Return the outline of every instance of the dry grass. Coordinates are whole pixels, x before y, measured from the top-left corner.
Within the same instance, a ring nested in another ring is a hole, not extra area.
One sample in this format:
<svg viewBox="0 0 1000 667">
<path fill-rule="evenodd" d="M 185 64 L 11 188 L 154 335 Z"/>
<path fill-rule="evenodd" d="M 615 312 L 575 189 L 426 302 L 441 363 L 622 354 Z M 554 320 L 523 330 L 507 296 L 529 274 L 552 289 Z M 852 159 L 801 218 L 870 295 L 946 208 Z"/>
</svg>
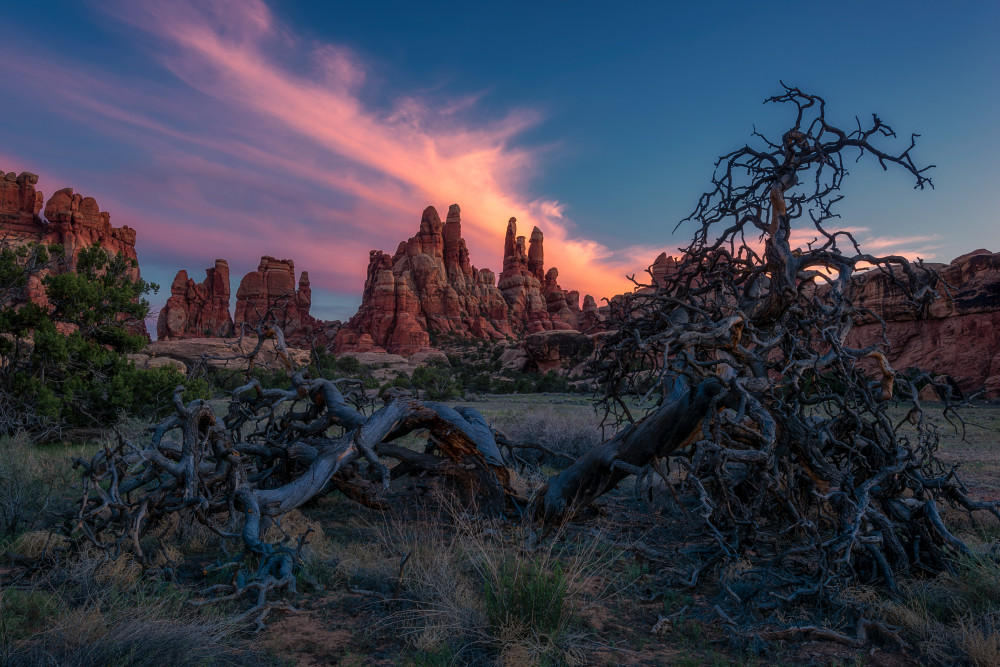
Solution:
<svg viewBox="0 0 1000 667">
<path fill-rule="evenodd" d="M 680 561 L 645 562 L 606 545 L 644 540 L 652 551 L 672 549 L 671 515 L 659 516 L 629 500 L 630 484 L 594 509 L 622 522 L 613 535 L 588 532 L 598 520 L 582 519 L 567 533 L 550 536 L 536 546 L 530 527 L 478 519 L 473 508 L 459 507 L 441 496 L 404 496 L 398 512 L 391 516 L 372 513 L 341 497 L 330 497 L 291 514 L 269 530 L 268 539 L 295 539 L 311 527 L 300 574 L 300 608 L 316 604 L 312 628 L 348 637 L 345 649 L 331 640 L 327 661 L 430 665 L 471 664 L 498 665 L 591 664 L 598 649 L 603 662 L 641 664 L 729 663 L 747 659 L 725 644 L 725 631 L 711 612 L 698 622 L 686 617 L 669 636 L 653 637 L 648 631 L 671 598 L 711 611 L 715 593 L 671 588 L 670 567 L 686 568 Z M 5 623 L 0 664 L 252 664 L 261 657 L 238 649 L 247 639 L 225 614 L 242 608 L 208 607 L 195 615 L 184 601 L 199 581 L 188 581 L 182 586 L 148 580 L 127 553 L 110 562 L 87 553 L 78 558 L 53 560 L 41 575 L 0 592 Z M 893 601 L 874 589 L 856 591 L 858 602 L 898 627 L 922 663 L 1000 665 L 1000 572 L 987 559 L 970 559 L 948 574 L 903 584 L 903 596 Z M 16 516 L 17 530 L 3 541 L 8 552 L 32 557 L 65 542 L 52 532 L 51 511 L 77 499 L 76 475 L 70 468 L 70 456 L 95 448 L 37 448 L 22 438 L 0 439 L 0 520 Z M 512 439 L 537 442 L 574 456 L 602 440 L 598 416 L 579 398 L 521 396 L 480 402 L 474 406 Z M 967 443 L 942 426 L 942 455 L 958 463 L 974 490 L 1000 497 L 1000 448 L 1000 407 L 972 410 L 972 419 L 987 428 L 970 428 Z M 196 572 L 219 555 L 219 537 L 198 524 L 176 522 L 142 547 L 151 551 L 158 564 L 187 562 Z M 956 513 L 945 518 L 978 552 L 989 553 L 1000 535 L 997 525 L 972 523 Z M 553 471 L 547 460 L 541 468 L 529 467 L 516 476 L 518 488 L 527 495 Z M 768 647 L 760 660 L 782 665 L 781 649 Z M 664 593 L 662 604 L 639 603 L 635 597 Z M 292 616 L 279 627 L 294 633 L 301 616 Z M 123 424 L 126 435 L 138 435 L 144 423 Z M 734 576 L 746 565 L 736 562 L 723 575 Z M 642 567 L 643 587 L 628 587 Z M 712 639 L 682 631 L 689 625 L 708 634 Z M 343 584 L 374 593 L 348 594 Z M 309 648 L 302 648 L 293 659 L 309 658 Z M 185 655 L 171 653 L 174 646 L 185 646 Z"/>
<path fill-rule="evenodd" d="M 610 433 L 601 434 L 600 418 L 589 405 L 580 403 L 546 404 L 499 400 L 474 405 L 497 429 L 515 442 L 530 442 L 544 445 L 557 452 L 575 458 L 603 441 Z"/>
<path fill-rule="evenodd" d="M 65 507 L 70 498 L 69 489 L 73 489 L 77 483 L 77 476 L 71 465 L 72 456 L 85 452 L 89 448 L 53 446 L 40 447 L 33 444 L 26 434 L 20 433 L 13 436 L 0 436 L 0 534 L 15 534 L 36 529 L 42 524 L 47 513 Z"/>
<path fill-rule="evenodd" d="M 872 596 L 874 607 L 888 622 L 902 628 L 904 638 L 913 643 L 926 661 L 938 664 L 952 664 L 958 655 L 973 665 L 1000 665 L 1000 565 L 988 558 L 980 556 L 970 556 L 956 561 L 953 572 L 945 572 L 933 578 L 904 582 L 900 599 L 896 600 Z"/>
<path fill-rule="evenodd" d="M 414 517 L 385 516 L 371 526 L 376 540 L 369 545 L 335 545 L 340 573 L 357 586 L 378 593 L 387 603 L 386 613 L 375 632 L 388 631 L 402 639 L 422 664 L 495 664 L 504 665 L 585 664 L 585 650 L 594 638 L 581 619 L 586 608 L 607 602 L 619 582 L 611 567 L 615 554 L 599 539 L 552 539 L 542 548 L 528 550 L 530 528 L 474 519 L 475 513 L 459 508 L 446 498 L 439 498 L 439 514 Z"/>
<path fill-rule="evenodd" d="M 0 644 L 0 663 L 7 665 L 192 665 L 223 664 L 254 663 L 253 656 L 240 656 L 232 641 L 239 629 L 230 617 L 196 612 L 185 603 L 185 595 L 179 590 L 143 580 L 140 568 L 125 554 L 112 561 L 93 553 L 85 553 L 54 566 L 43 575 L 0 591 L 0 603 L 4 620 L 2 640 Z"/>
</svg>

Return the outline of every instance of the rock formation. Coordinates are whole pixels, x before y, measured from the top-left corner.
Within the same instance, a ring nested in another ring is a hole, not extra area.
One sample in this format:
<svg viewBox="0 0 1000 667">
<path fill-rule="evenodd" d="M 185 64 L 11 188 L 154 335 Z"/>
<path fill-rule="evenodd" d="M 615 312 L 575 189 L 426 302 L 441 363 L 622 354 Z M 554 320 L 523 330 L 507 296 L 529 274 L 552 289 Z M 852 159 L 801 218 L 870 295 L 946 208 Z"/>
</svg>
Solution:
<svg viewBox="0 0 1000 667">
<path fill-rule="evenodd" d="M 5 173 L 0 170 L 0 222 L 3 226 L 4 231 L 9 234 L 18 234 L 22 232 L 29 234 L 36 232 L 38 226 L 42 224 L 39 218 L 43 204 L 43 195 L 35 189 L 39 176 L 29 172 L 22 172 L 18 174 L 14 172 Z"/>
<path fill-rule="evenodd" d="M 460 207 L 451 205 L 444 225 L 434 207 L 424 209 L 418 234 L 401 244 L 393 255 L 379 251 L 371 251 L 361 308 L 341 330 L 336 340 L 336 351 L 386 351 L 407 356 L 432 345 L 432 338 L 454 336 L 465 339 L 501 339 L 546 330 L 570 330 L 581 326 L 582 311 L 578 292 L 564 291 L 558 284 L 558 270 L 545 271 L 542 231 L 535 227 L 528 243 L 516 234 L 516 219 L 510 218 L 505 239 L 503 269 L 498 282 L 493 271 L 472 267 L 461 229 Z"/>
<path fill-rule="evenodd" d="M 65 188 L 54 193 L 42 209 L 43 194 L 35 188 L 39 176 L 28 172 L 0 172 L 0 229 L 7 238 L 16 242 L 34 242 L 62 245 L 71 261 L 84 249 L 96 244 L 115 254 L 122 255 L 131 260 L 137 260 L 135 247 L 136 231 L 129 227 L 111 227 L 109 213 L 102 212 L 94 199 L 74 193 L 72 188 Z M 138 277 L 138 266 L 134 274 Z"/>
<path fill-rule="evenodd" d="M 234 330 L 233 321 L 229 311 L 230 291 L 230 273 L 227 261 L 223 259 L 216 259 L 214 267 L 206 269 L 206 279 L 200 284 L 189 278 L 185 269 L 178 272 L 171 286 L 171 295 L 160 312 L 157 323 L 157 340 L 189 338 L 233 336 Z"/>
<path fill-rule="evenodd" d="M 552 328 L 546 301 L 541 292 L 543 259 L 542 236 L 541 232 L 536 226 L 533 230 L 530 250 L 526 249 L 525 236 L 517 236 L 516 219 L 512 217 L 508 223 L 505 239 L 503 269 L 499 278 L 498 287 L 509 307 L 509 318 L 514 324 L 514 330 L 519 334 L 525 331 L 529 333 Z"/>
<path fill-rule="evenodd" d="M 916 368 L 949 376 L 962 390 L 968 392 L 985 388 L 987 397 L 1000 397 L 1000 254 L 981 249 L 956 258 L 948 265 L 932 264 L 946 284 L 938 283 L 932 286 L 941 296 L 916 313 L 905 306 L 903 294 L 891 277 L 880 272 L 873 272 L 858 278 L 855 283 L 860 303 L 885 320 L 890 361 L 897 370 Z M 882 340 L 882 327 L 872 317 L 855 325 L 848 336 L 847 343 L 853 346 L 869 345 Z"/>
<path fill-rule="evenodd" d="M 562 290 L 558 284 L 558 270 L 554 267 L 546 273 L 544 267 L 543 233 L 537 227 L 533 228 L 526 252 L 524 236 L 517 236 L 516 218 L 511 218 L 508 222 L 504 248 L 503 270 L 500 276 L 498 286 L 509 306 L 509 319 L 513 328 L 518 334 L 531 333 L 555 329 L 578 329 L 579 294 Z"/>
<path fill-rule="evenodd" d="M 401 242 L 393 256 L 378 250 L 371 252 L 361 307 L 337 335 L 336 346 L 337 351 L 385 351 L 408 356 L 431 346 L 431 335 L 467 338 L 501 339 L 513 334 L 507 319 L 507 304 L 495 284 L 495 273 L 472 266 L 465 241 L 461 235 L 460 207 L 451 205 L 444 225 L 435 207 L 427 207 L 422 214 L 418 233 L 407 241 Z"/>
<path fill-rule="evenodd" d="M 55 192 L 43 206 L 44 195 L 35 188 L 39 177 L 29 172 L 0 172 L 0 236 L 16 244 L 36 242 L 48 245 L 57 244 L 64 248 L 67 259 L 58 267 L 58 271 L 73 271 L 79 252 L 95 244 L 116 255 L 121 255 L 135 263 L 131 271 L 134 280 L 140 277 L 135 247 L 136 231 L 128 226 L 116 227 L 111 226 L 109 213 L 101 211 L 94 198 L 75 194 L 70 187 Z M 44 294 L 37 281 L 28 285 L 27 291 L 30 296 Z M 138 325 L 140 333 L 146 334 L 145 323 Z"/>
<path fill-rule="evenodd" d="M 246 369 L 246 359 L 233 358 L 247 353 L 256 347 L 258 341 L 252 337 L 234 338 L 206 338 L 202 337 L 177 340 L 158 340 L 152 342 L 137 354 L 129 356 L 139 367 L 148 368 L 170 364 L 185 372 L 203 366 L 210 369 L 239 370 Z M 261 347 L 261 354 L 255 361 L 255 366 L 272 370 L 284 369 L 284 367 L 273 340 L 266 340 Z M 286 351 L 296 366 L 304 366 L 310 362 L 311 349 L 288 346 Z"/>
<path fill-rule="evenodd" d="M 663 252 L 657 256 L 653 263 L 649 268 L 650 273 L 654 284 L 661 287 L 664 285 L 667 275 L 676 271 L 679 264 L 679 260 L 673 256 L 669 256 Z"/>
<path fill-rule="evenodd" d="M 178 272 L 171 286 L 171 296 L 160 312 L 157 324 L 157 339 L 168 340 L 226 337 L 239 334 L 242 325 L 247 324 L 249 334 L 264 317 L 281 325 L 289 344 L 328 346 L 341 322 L 321 322 L 310 314 L 312 295 L 308 272 L 301 272 L 296 288 L 294 261 L 263 256 L 257 268 L 243 277 L 236 294 L 235 316 L 230 315 L 230 272 L 227 260 L 217 259 L 214 266 L 206 270 L 206 279 L 200 284 L 189 278 L 185 269 Z"/>
<path fill-rule="evenodd" d="M 599 329 L 604 321 L 604 318 L 599 309 L 594 298 L 590 295 L 586 295 L 584 299 L 580 320 L 582 332 L 590 332 Z"/>
<path fill-rule="evenodd" d="M 293 260 L 262 256 L 257 270 L 244 275 L 237 291 L 234 322 L 237 331 L 244 323 L 253 329 L 264 318 L 281 326 L 289 342 L 310 343 L 315 337 L 320 345 L 324 344 L 325 325 L 310 315 L 311 299 L 311 288 L 308 273 L 304 271 L 300 275 L 297 289 Z"/>
</svg>

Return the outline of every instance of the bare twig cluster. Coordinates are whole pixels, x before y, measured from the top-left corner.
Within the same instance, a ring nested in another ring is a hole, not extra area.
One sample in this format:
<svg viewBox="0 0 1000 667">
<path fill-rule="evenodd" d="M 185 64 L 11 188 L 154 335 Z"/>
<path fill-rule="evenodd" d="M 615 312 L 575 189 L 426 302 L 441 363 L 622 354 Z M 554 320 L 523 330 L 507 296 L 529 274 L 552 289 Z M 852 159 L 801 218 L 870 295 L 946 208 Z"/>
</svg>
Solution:
<svg viewBox="0 0 1000 667">
<path fill-rule="evenodd" d="M 491 431 L 478 411 L 420 401 L 405 393 L 387 394 L 384 405 L 368 416 L 347 404 L 335 380 L 309 377 L 304 371 L 290 371 L 288 389 L 264 388 L 256 378 L 233 390 L 225 413 L 206 400 L 182 401 L 183 386 L 174 393 L 174 414 L 152 428 L 149 443 L 137 444 L 123 438 L 96 454 L 90 461 L 76 460 L 84 472 L 85 489 L 75 526 L 112 560 L 126 550 L 146 568 L 170 576 L 176 564 L 157 562 L 144 539 L 186 522 L 199 522 L 219 536 L 222 551 L 234 540 L 242 548 L 217 566 L 229 580 L 204 589 L 205 603 L 253 595 L 254 603 L 246 615 L 261 624 L 273 608 L 289 608 L 285 602 L 269 599 L 271 591 L 295 591 L 294 567 L 306 535 L 274 543 L 263 540 L 271 523 L 280 527 L 281 517 L 315 498 L 338 489 L 358 502 L 377 507 L 383 503 L 380 493 L 395 479 L 406 475 L 441 476 L 462 493 L 476 497 L 480 509 L 502 511 L 512 494 L 502 456 Z M 428 433 L 427 447 L 422 453 L 392 442 L 422 429 Z M 283 336 L 277 326 L 258 324 L 259 339 L 272 338 L 287 360 Z M 390 471 L 379 457 L 400 461 Z"/>
<path fill-rule="evenodd" d="M 712 567 L 750 557 L 751 564 L 728 589 L 735 602 L 765 610 L 805 600 L 836 600 L 841 589 L 860 581 L 879 582 L 894 590 L 899 576 L 945 568 L 951 555 L 968 551 L 940 520 L 942 504 L 999 515 L 997 504 L 972 502 L 954 472 L 936 458 L 938 434 L 925 418 L 917 387 L 936 382 L 927 375 L 908 379 L 889 365 L 884 344 L 852 349 L 845 342 L 852 325 L 864 318 L 881 319 L 858 300 L 859 284 L 879 271 L 907 295 L 909 308 L 921 309 L 943 284 L 931 268 L 901 256 L 876 256 L 863 252 L 850 232 L 833 226 L 847 157 L 872 158 L 882 167 L 903 169 L 920 189 L 932 183 L 911 156 L 916 134 L 899 153 L 881 146 L 896 133 L 877 116 L 849 132 L 828 123 L 824 99 L 787 86 L 784 93 L 766 101 L 790 105 L 796 114 L 792 125 L 777 142 L 755 132 L 756 142 L 719 158 L 710 188 L 686 220 L 695 224 L 694 240 L 684 249 L 674 273 L 637 284 L 641 289 L 613 303 L 615 331 L 601 348 L 595 369 L 607 413 L 633 424 L 625 433 L 648 430 L 669 419 L 644 446 L 607 445 L 590 464 L 580 461 L 549 484 L 546 514 L 560 514 L 574 498 L 602 492 L 635 466 L 658 465 L 661 458 L 676 454 L 701 519 L 717 545 L 691 579 Z M 634 422 L 635 396 L 655 405 L 647 417 Z M 945 415 L 958 419 L 953 401 L 945 401 Z M 904 417 L 892 420 L 890 408 L 902 404 Z"/>
</svg>

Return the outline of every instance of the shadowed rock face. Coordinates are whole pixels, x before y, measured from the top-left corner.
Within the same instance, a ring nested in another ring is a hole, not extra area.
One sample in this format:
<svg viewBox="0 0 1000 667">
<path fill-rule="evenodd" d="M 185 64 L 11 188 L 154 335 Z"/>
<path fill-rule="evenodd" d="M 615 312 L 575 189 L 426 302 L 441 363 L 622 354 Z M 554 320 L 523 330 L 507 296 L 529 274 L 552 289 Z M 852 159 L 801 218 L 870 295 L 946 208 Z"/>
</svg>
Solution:
<svg viewBox="0 0 1000 667">
<path fill-rule="evenodd" d="M 874 272 L 855 281 L 858 302 L 886 320 L 886 335 L 889 341 L 889 359 L 897 371 L 912 367 L 950 376 L 963 391 L 975 391 L 985 387 L 988 397 L 1000 397 L 1000 254 L 981 249 L 958 257 L 947 265 L 934 265 L 945 284 L 931 285 L 941 296 L 917 313 L 906 305 L 903 293 L 889 276 Z M 850 346 L 867 346 L 882 340 L 882 328 L 873 318 L 855 324 L 847 339 Z"/>
<path fill-rule="evenodd" d="M 94 198 L 75 194 L 71 187 L 56 191 L 43 206 L 43 193 L 36 189 L 38 176 L 29 172 L 0 172 L 0 234 L 16 244 L 36 242 L 48 245 L 57 244 L 64 248 L 68 259 L 56 269 L 61 272 L 74 270 L 80 252 L 95 244 L 114 254 L 137 262 L 135 246 L 136 231 L 128 226 L 116 227 L 111 226 L 109 213 L 102 211 Z M 39 282 L 35 280 L 27 287 L 27 295 L 34 300 L 44 299 L 44 293 Z M 131 271 L 133 280 L 140 278 L 138 264 Z M 139 333 L 146 334 L 145 323 L 138 326 Z"/>
<path fill-rule="evenodd" d="M 244 275 L 237 291 L 234 318 L 230 314 L 230 272 L 227 260 L 217 259 L 214 267 L 206 270 L 206 280 L 199 284 L 188 278 L 187 271 L 179 270 L 171 287 L 171 296 L 160 313 L 157 325 L 157 339 L 170 340 L 235 336 L 244 323 L 250 332 L 265 317 L 281 326 L 289 342 L 308 346 L 314 342 L 324 346 L 330 343 L 339 323 L 322 323 L 310 315 L 311 287 L 308 272 L 302 272 L 296 285 L 293 261 L 263 256 L 257 270 Z"/>
<path fill-rule="evenodd" d="M 527 332 L 579 328 L 582 315 L 579 293 L 563 291 L 557 283 L 558 272 L 554 269 L 545 274 L 542 231 L 535 227 L 529 244 L 516 234 L 516 219 L 510 218 L 505 239 L 503 269 L 498 282 L 494 271 L 472 267 L 465 241 L 462 237 L 460 209 L 457 204 L 450 207 L 444 224 L 434 207 L 428 207 L 422 214 L 418 234 L 400 244 L 394 255 L 378 251 L 371 252 L 361 307 L 337 335 L 336 351 L 385 351 L 408 356 L 430 346 L 432 336 L 487 339 L 519 338 Z"/>
<path fill-rule="evenodd" d="M 234 326 L 229 310 L 230 290 L 230 273 L 227 261 L 223 259 L 216 259 L 214 267 L 206 269 L 206 279 L 200 284 L 189 278 L 186 271 L 182 270 L 178 272 L 171 286 L 171 295 L 159 314 L 157 325 L 157 339 L 162 340 L 189 338 L 233 336 Z"/>
</svg>

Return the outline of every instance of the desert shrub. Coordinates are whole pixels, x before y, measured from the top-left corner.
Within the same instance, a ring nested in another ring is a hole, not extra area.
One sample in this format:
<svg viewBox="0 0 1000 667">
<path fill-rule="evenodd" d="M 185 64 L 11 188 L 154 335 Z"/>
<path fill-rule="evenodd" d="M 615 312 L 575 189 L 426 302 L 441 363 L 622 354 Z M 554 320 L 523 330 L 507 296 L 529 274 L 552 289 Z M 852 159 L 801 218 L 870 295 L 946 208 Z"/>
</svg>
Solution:
<svg viewBox="0 0 1000 667">
<path fill-rule="evenodd" d="M 403 636 L 413 650 L 412 661 L 424 665 L 451 664 L 460 653 L 467 659 L 470 648 L 481 642 L 484 636 L 485 621 L 481 591 L 475 570 L 471 568 L 466 550 L 453 532 L 437 518 L 424 517 L 413 521 L 393 517 L 372 527 L 377 540 L 363 567 L 355 567 L 355 577 L 363 571 L 371 577 L 374 568 L 382 570 L 377 590 L 391 596 L 397 607 L 385 622 Z"/>
<path fill-rule="evenodd" d="M 347 355 L 337 358 L 333 358 L 329 363 L 329 368 L 336 374 L 353 377 L 361 372 L 363 366 L 359 360 L 355 357 Z M 324 363 L 324 369 L 327 363 Z"/>
<path fill-rule="evenodd" d="M 620 558 L 621 553 L 598 536 L 589 536 L 584 540 L 575 540 L 559 533 L 543 547 L 530 553 L 521 548 L 527 536 L 525 527 L 492 536 L 466 524 L 462 529 L 462 545 L 481 584 L 486 621 L 486 643 L 497 653 L 501 664 L 549 665 L 554 664 L 586 664 L 587 647 L 593 639 L 584 626 L 585 611 L 623 588 L 619 577 L 612 572 L 612 563 Z"/>
<path fill-rule="evenodd" d="M 434 364 L 425 366 L 418 366 L 414 371 L 410 379 L 410 384 L 413 389 L 423 391 L 427 398 L 433 400 L 446 400 L 460 396 L 463 388 L 454 378 L 450 367 Z"/>
<path fill-rule="evenodd" d="M 567 615 L 566 610 L 567 581 L 561 565 L 556 563 L 548 567 L 539 560 L 526 560 L 515 558 L 503 559 L 485 582 L 485 595 L 487 618 L 496 633 L 507 632 L 514 628 L 516 633 L 556 637 L 564 627 Z"/>
<path fill-rule="evenodd" d="M 0 358 L 0 432 L 12 433 L 22 428 L 41 433 L 67 426 L 102 426 L 115 420 L 119 412 L 138 414 L 157 404 L 166 404 L 173 389 L 185 380 L 175 368 L 138 369 L 126 356 L 145 347 L 147 338 L 137 332 L 150 307 L 144 296 L 158 287 L 154 284 L 132 277 L 136 262 L 110 254 L 97 245 L 79 252 L 72 271 L 54 273 L 69 266 L 72 260 L 58 246 L 46 247 L 35 244 L 16 247 L 0 242 Z M 47 306 L 27 301 L 24 294 L 32 281 L 41 285 Z"/>
<path fill-rule="evenodd" d="M 569 391 L 569 382 L 567 378 L 559 375 L 554 371 L 550 371 L 539 377 L 534 387 L 534 392 L 564 393 Z"/>
<path fill-rule="evenodd" d="M 530 555 L 522 550 L 530 528 L 471 519 L 476 514 L 450 496 L 439 496 L 436 510 L 427 510 L 418 518 L 389 517 L 373 528 L 378 536 L 375 547 L 367 550 L 366 558 L 353 560 L 354 578 L 383 582 L 377 590 L 385 595 L 392 611 L 383 622 L 405 638 L 412 650 L 405 664 L 427 665 L 450 664 L 583 664 L 589 636 L 583 629 L 583 612 L 620 588 L 610 565 L 619 556 L 600 539 L 577 541 L 558 538 Z"/>
</svg>

